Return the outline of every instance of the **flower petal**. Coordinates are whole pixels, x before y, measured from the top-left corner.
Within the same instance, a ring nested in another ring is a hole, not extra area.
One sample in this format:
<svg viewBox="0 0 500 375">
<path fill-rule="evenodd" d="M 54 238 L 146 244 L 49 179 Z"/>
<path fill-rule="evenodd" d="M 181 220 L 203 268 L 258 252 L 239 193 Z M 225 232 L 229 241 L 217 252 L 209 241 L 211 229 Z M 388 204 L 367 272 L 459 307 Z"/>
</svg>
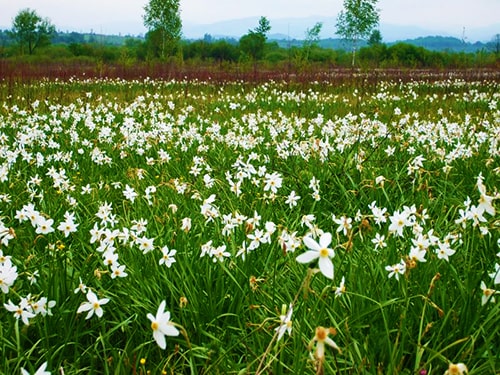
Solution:
<svg viewBox="0 0 500 375">
<path fill-rule="evenodd" d="M 322 234 L 319 241 L 319 244 L 321 248 L 327 248 L 330 244 L 332 240 L 332 236 L 331 233 L 327 232 L 326 232 Z"/>
<path fill-rule="evenodd" d="M 157 311 L 157 315 L 156 313 L 157 320 L 159 320 L 158 317 L 162 315 L 164 313 L 166 302 L 164 299 L 160 304 Z"/>
<path fill-rule="evenodd" d="M 334 267 L 332 262 L 330 258 L 326 257 L 320 257 L 318 264 L 319 264 L 319 268 L 323 275 L 329 279 L 333 279 L 334 275 Z"/>
<path fill-rule="evenodd" d="M 340 352 L 341 350 L 337 345 L 331 338 L 327 337 L 326 337 L 324 341 L 326 341 L 324 342 L 333 348 Z"/>
<path fill-rule="evenodd" d="M 311 251 L 306 251 L 306 252 L 296 257 L 296 261 L 300 263 L 308 263 L 318 258 L 319 257 L 319 253 L 318 251 L 310 250 Z"/>
<path fill-rule="evenodd" d="M 161 349 L 165 349 L 166 347 L 166 342 L 164 334 L 158 330 L 154 330 L 156 331 L 153 331 L 153 336 L 156 342 Z"/>
<path fill-rule="evenodd" d="M 319 244 L 310 236 L 305 236 L 303 239 L 304 244 L 310 249 L 312 250 L 319 251 L 321 248 Z"/>
<path fill-rule="evenodd" d="M 162 332 L 163 333 L 168 336 L 178 336 L 180 332 L 179 331 L 178 329 L 171 324 L 165 324 L 167 325 L 162 325 L 160 328 Z"/>
</svg>

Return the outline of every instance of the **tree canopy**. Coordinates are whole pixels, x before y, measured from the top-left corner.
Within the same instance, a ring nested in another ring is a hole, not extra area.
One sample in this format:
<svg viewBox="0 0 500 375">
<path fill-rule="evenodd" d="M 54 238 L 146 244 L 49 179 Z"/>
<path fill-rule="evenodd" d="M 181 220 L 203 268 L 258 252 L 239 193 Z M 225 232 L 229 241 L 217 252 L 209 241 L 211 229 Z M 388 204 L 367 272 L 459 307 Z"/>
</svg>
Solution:
<svg viewBox="0 0 500 375">
<path fill-rule="evenodd" d="M 339 14 L 337 21 L 337 34 L 341 36 L 344 39 L 351 41 L 353 46 L 352 65 L 354 65 L 355 59 L 355 54 L 358 41 L 368 38 L 372 31 L 379 24 L 379 11 L 376 7 L 378 0 L 344 0 L 343 9 Z"/>
<path fill-rule="evenodd" d="M 150 31 L 149 35 L 153 44 L 156 44 L 154 40 L 160 39 L 160 56 L 163 58 L 169 53 L 173 52 L 179 44 L 182 32 L 182 23 L 180 15 L 180 0 L 149 0 L 149 3 L 144 7 L 145 13 L 143 17 L 144 24 Z"/>
<path fill-rule="evenodd" d="M 26 46 L 30 55 L 34 52 L 36 48 L 45 45 L 50 44 L 50 39 L 56 32 L 55 26 L 51 24 L 50 20 L 47 18 L 43 19 L 33 10 L 27 8 L 20 11 L 13 20 L 13 26 L 10 33 L 12 38 L 16 40 L 20 47 L 21 53 L 24 53 Z"/>
<path fill-rule="evenodd" d="M 264 51 L 267 38 L 267 34 L 271 29 L 269 20 L 265 17 L 260 17 L 259 24 L 255 29 L 251 30 L 246 34 L 240 38 L 240 47 L 242 51 L 254 61 L 261 59 L 264 55 Z"/>
</svg>

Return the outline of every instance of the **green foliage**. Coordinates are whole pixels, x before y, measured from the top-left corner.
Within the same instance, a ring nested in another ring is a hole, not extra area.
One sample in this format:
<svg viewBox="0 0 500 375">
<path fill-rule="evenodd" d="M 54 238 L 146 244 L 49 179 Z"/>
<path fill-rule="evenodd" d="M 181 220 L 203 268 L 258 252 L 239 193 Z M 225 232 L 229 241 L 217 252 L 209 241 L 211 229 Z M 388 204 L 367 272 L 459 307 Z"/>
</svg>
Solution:
<svg viewBox="0 0 500 375">
<path fill-rule="evenodd" d="M 355 54 L 358 40 L 367 39 L 379 22 L 379 10 L 376 8 L 377 0 L 344 0 L 343 5 L 343 9 L 339 14 L 336 26 L 338 35 L 345 39 L 350 41 L 353 43 L 352 56 L 352 67 L 355 63 Z"/>
<path fill-rule="evenodd" d="M 264 50 L 266 41 L 266 37 L 260 33 L 255 32 L 251 31 L 248 33 L 241 37 L 239 41 L 240 50 L 253 61 L 261 60 L 264 55 Z"/>
<path fill-rule="evenodd" d="M 254 32 L 260 34 L 265 37 L 267 38 L 267 35 L 271 29 L 270 21 L 265 17 L 261 16 L 259 20 L 259 24 L 254 30 Z"/>
<path fill-rule="evenodd" d="M 368 40 L 368 45 L 373 46 L 382 44 L 382 35 L 380 31 L 376 29 L 372 31 Z"/>
<path fill-rule="evenodd" d="M 249 32 L 241 37 L 239 41 L 239 45 L 244 57 L 248 57 L 254 62 L 262 59 L 264 55 L 266 42 L 267 38 L 267 34 L 271 29 L 269 20 L 265 17 L 260 17 L 259 21 L 259 25 L 253 30 L 249 30 Z"/>
<path fill-rule="evenodd" d="M 159 56 L 162 58 L 173 55 L 178 47 L 182 32 L 182 21 L 180 15 L 180 0 L 149 0 L 148 4 L 145 6 L 144 25 L 150 30 L 146 37 L 147 41 L 155 48 L 159 49 Z"/>
<path fill-rule="evenodd" d="M 22 55 L 26 49 L 30 55 L 39 47 L 40 47 L 50 44 L 51 37 L 55 34 L 55 26 L 51 24 L 49 19 L 43 19 L 33 10 L 27 8 L 20 11 L 13 20 L 13 25 L 11 31 L 11 36 L 18 42 L 20 49 Z"/>
</svg>

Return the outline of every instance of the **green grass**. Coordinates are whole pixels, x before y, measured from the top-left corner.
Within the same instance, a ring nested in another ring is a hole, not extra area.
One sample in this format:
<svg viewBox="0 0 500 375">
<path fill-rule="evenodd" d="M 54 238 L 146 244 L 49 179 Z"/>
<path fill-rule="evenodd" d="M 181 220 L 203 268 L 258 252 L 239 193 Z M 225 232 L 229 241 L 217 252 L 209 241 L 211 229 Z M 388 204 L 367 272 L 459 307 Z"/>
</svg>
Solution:
<svg viewBox="0 0 500 375">
<path fill-rule="evenodd" d="M 483 213 L 485 221 L 476 226 L 470 218 L 463 226 L 456 222 L 468 196 L 473 207 L 479 205 L 478 175 L 482 175 L 486 196 L 498 197 L 499 175 L 499 89 L 495 82 L 385 82 L 363 88 L 323 83 L 305 85 L 184 82 L 89 80 L 0 87 L 0 164 L 6 173 L 1 182 L 1 224 L 13 236 L 0 247 L 19 274 L 6 293 L 0 293 L 0 373 L 20 373 L 21 368 L 34 372 L 44 361 L 53 375 L 62 368 L 65 374 L 258 373 L 418 374 L 443 374 L 451 363 L 465 363 L 471 374 L 492 374 L 500 371 L 499 297 L 482 305 L 481 281 L 490 289 L 498 288 L 490 274 L 495 272 L 499 249 L 498 213 Z M 317 270 L 317 262 L 298 264 L 296 257 L 308 250 L 301 238 L 319 230 L 332 233 L 334 276 L 332 281 Z M 180 334 L 168 337 L 165 351 L 155 343 L 148 313 L 155 315 L 162 300 Z M 42 297 L 55 302 L 51 315 L 36 314 L 26 325 L 3 306 L 29 298 L 36 302 Z M 102 317 L 76 313 L 87 297 L 77 290 L 80 280 L 100 298 L 108 298 Z M 332 327 L 331 336 L 342 352 L 326 346 L 324 361 L 313 359 L 311 342 L 317 327 Z M 128 276 L 113 278 L 98 246 L 106 235 Z M 53 219 L 53 233 L 36 233 L 37 224 L 17 219 L 19 211 L 31 203 L 42 218 Z M 419 231 L 437 238 L 426 250 L 425 262 L 412 261 L 408 256 Z M 242 257 L 237 255 L 244 241 L 248 248 L 253 234 L 270 229 L 268 222 L 275 224 L 269 240 Z M 398 236 L 389 230 L 390 216 L 405 210 L 413 220 Z M 293 303 L 292 332 L 278 341 L 275 331 L 289 304 Z M 224 246 L 229 255 L 221 262 L 208 255 L 201 257 L 202 246 L 211 241 L 214 248 Z M 74 213 L 77 230 L 66 236 L 57 228 L 67 212 Z M 439 259 L 435 249 L 448 238 L 454 251 L 449 260 Z M 170 268 L 159 264 L 164 246 L 178 251 Z M 396 281 L 385 268 L 403 261 L 407 269 Z M 106 202 L 115 218 L 105 225 L 96 215 Z M 202 204 L 214 193 L 212 221 L 203 216 Z M 299 246 L 294 252 L 280 240 L 284 233 L 293 234 Z M 351 217 L 352 226 L 344 234 L 332 218 Z M 386 209 L 386 222 L 378 224 L 369 205 Z M 273 195 L 265 186 L 272 173 L 282 178 Z M 153 239 L 153 250 L 144 254 L 135 238 Z M 91 242 L 92 228 L 108 229 L 101 241 Z M 375 251 L 375 235 L 384 235 L 387 246 Z M 292 191 L 301 197 L 293 208 L 285 201 Z M 319 201 L 313 197 L 312 178 L 319 180 Z M 123 194 L 127 185 L 138 194 L 133 202 Z M 239 195 L 230 187 L 243 172 Z M 132 228 L 141 220 L 148 221 L 143 234 Z M 185 217 L 192 219 L 190 231 L 181 229 Z M 238 215 L 246 216 L 229 228 L 227 222 Z M 344 276 L 346 293 L 335 294 Z M 307 227 L 302 218 L 314 214 L 315 220 Z M 423 157 L 422 165 L 409 170 L 419 155 Z M 386 177 L 383 185 L 375 181 L 378 175 Z M 248 219 L 260 215 L 260 224 Z M 4 259 L 0 275 L 7 273 Z"/>
</svg>

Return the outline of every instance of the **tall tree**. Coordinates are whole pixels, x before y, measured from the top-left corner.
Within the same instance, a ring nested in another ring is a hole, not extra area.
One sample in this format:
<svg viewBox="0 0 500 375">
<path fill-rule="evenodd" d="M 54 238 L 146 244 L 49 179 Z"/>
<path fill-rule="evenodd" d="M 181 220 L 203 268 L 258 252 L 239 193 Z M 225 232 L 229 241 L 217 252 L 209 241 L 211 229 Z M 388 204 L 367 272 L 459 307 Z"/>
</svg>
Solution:
<svg viewBox="0 0 500 375">
<path fill-rule="evenodd" d="M 269 20 L 265 17 L 260 17 L 259 24 L 255 29 L 251 30 L 246 34 L 241 37 L 239 42 L 241 50 L 249 56 L 255 62 L 263 57 L 264 53 L 265 46 L 267 39 L 267 35 L 271 28 Z"/>
<path fill-rule="evenodd" d="M 13 20 L 13 26 L 10 32 L 11 37 L 19 43 L 21 53 L 24 53 L 25 48 L 27 47 L 29 55 L 32 55 L 36 48 L 50 43 L 50 39 L 56 32 L 55 27 L 48 18 L 43 19 L 33 10 L 27 8 L 20 11 Z"/>
<path fill-rule="evenodd" d="M 352 66 L 354 66 L 357 46 L 359 41 L 368 38 L 373 29 L 379 24 L 379 11 L 376 7 L 378 0 L 344 0 L 343 5 L 343 9 L 338 16 L 336 26 L 338 35 L 352 43 Z"/>
<path fill-rule="evenodd" d="M 321 32 L 323 25 L 321 22 L 317 22 L 312 28 L 306 30 L 306 37 L 303 44 L 303 57 L 306 62 L 308 61 L 311 50 L 314 47 L 318 44 L 320 37 L 319 35 Z"/>
<path fill-rule="evenodd" d="M 180 15 L 180 0 L 149 0 L 149 3 L 144 7 L 145 13 L 143 17 L 144 25 L 149 29 L 152 34 L 160 35 L 161 42 L 160 51 L 161 58 L 164 58 L 168 53 L 172 53 L 178 46 L 181 38 L 182 28 L 182 23 Z"/>
</svg>

